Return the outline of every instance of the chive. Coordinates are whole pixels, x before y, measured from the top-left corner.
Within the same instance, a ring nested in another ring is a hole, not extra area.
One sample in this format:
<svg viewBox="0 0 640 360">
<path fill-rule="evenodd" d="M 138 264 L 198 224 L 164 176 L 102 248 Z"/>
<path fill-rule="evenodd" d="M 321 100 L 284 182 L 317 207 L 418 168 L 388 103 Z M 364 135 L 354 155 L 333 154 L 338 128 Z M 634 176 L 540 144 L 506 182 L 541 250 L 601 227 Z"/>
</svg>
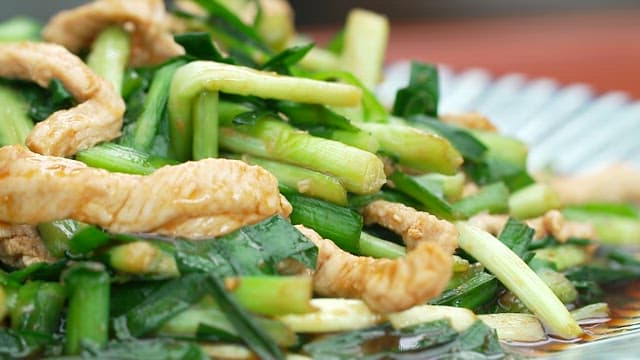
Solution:
<svg viewBox="0 0 640 360">
<path fill-rule="evenodd" d="M 33 127 L 33 122 L 28 115 L 29 105 L 27 101 L 22 97 L 18 91 L 4 84 L 0 84 L 0 117 L 3 119 L 0 123 L 0 146 L 18 144 L 24 144 L 26 138 Z"/>
<path fill-rule="evenodd" d="M 454 210 L 449 203 L 439 197 L 428 188 L 419 183 L 417 180 L 407 174 L 396 171 L 391 176 L 389 179 L 393 182 L 397 190 L 402 192 L 420 202 L 428 212 L 443 219 L 451 220 L 457 217 Z"/>
<path fill-rule="evenodd" d="M 509 198 L 509 211 L 511 215 L 519 219 L 524 219 L 531 218 L 542 215 L 547 211 L 558 208 L 562 205 L 558 193 L 549 185 L 540 183 L 536 183 L 523 188 L 511 194 Z"/>
<path fill-rule="evenodd" d="M 66 296 L 64 288 L 57 283 L 37 281 L 31 281 L 22 286 L 18 291 L 16 299 L 11 311 L 11 321 L 13 329 L 24 331 L 52 334 L 58 330 L 58 325 L 62 309 Z"/>
<path fill-rule="evenodd" d="M 156 276 L 164 278 L 176 277 L 180 275 L 173 254 L 149 242 L 143 241 L 135 241 L 129 243 L 116 246 L 111 248 L 107 253 L 108 264 L 115 270 L 129 274 L 137 275 Z"/>
<path fill-rule="evenodd" d="M 364 130 L 371 133 L 378 141 L 380 145 L 380 149 L 383 153 L 388 154 L 401 165 L 425 172 L 437 172 L 450 175 L 454 174 L 463 161 L 463 157 L 459 153 L 448 140 L 436 134 L 423 131 L 406 125 L 396 124 L 362 123 L 358 125 Z"/>
<path fill-rule="evenodd" d="M 364 256 L 370 256 L 376 258 L 383 258 L 394 259 L 402 257 L 406 255 L 406 251 L 405 247 L 389 241 L 376 237 L 365 232 L 361 232 L 360 237 L 358 253 Z"/>
<path fill-rule="evenodd" d="M 430 301 L 431 304 L 442 305 L 447 305 L 471 309 L 475 309 L 494 299 L 498 290 L 498 283 L 494 276 L 482 271 L 472 275 L 469 279 L 446 291 L 436 298 Z"/>
<path fill-rule="evenodd" d="M 384 57 L 386 50 L 389 33 L 389 24 L 386 17 L 367 10 L 355 9 L 350 12 L 347 18 L 344 33 L 344 40 L 341 58 L 342 58 L 342 68 L 353 74 L 366 86 L 372 88 L 381 80 L 381 76 Z"/>
<path fill-rule="evenodd" d="M 465 177 L 464 173 L 460 172 L 454 175 L 447 175 L 436 173 L 431 173 L 415 176 L 414 179 L 428 188 L 435 185 L 442 189 L 443 196 L 448 200 L 455 200 L 461 197 L 464 189 Z"/>
<path fill-rule="evenodd" d="M 182 59 L 165 64 L 155 72 L 152 79 L 147 96 L 145 97 L 143 109 L 135 123 L 135 128 L 132 134 L 132 139 L 124 138 L 124 144 L 130 144 L 135 149 L 146 152 L 150 151 L 160 123 L 167 106 L 171 81 L 176 70 L 186 63 Z"/>
<path fill-rule="evenodd" d="M 508 209 L 509 191 L 507 187 L 501 181 L 484 187 L 476 193 L 466 197 L 453 204 L 452 206 L 455 211 L 467 218 L 485 210 L 491 213 L 497 213 L 504 212 Z"/>
<path fill-rule="evenodd" d="M 238 332 L 228 320 L 226 314 L 221 311 L 217 305 L 213 304 L 204 304 L 202 302 L 176 315 L 163 324 L 161 328 L 157 331 L 157 335 L 162 337 L 193 338 L 211 341 L 230 342 L 238 342 L 240 339 Z M 283 347 L 294 346 L 297 342 L 297 337 L 294 332 L 285 325 L 279 321 L 260 317 L 256 317 L 255 321 L 277 344 Z"/>
<path fill-rule="evenodd" d="M 214 275 L 208 275 L 206 283 L 212 296 L 220 308 L 226 315 L 229 321 L 244 341 L 256 354 L 260 359 L 285 359 L 284 355 L 272 338 L 254 321 L 249 313 L 241 306 L 237 302 L 229 293 L 227 293 L 221 280 Z"/>
<path fill-rule="evenodd" d="M 259 97 L 342 106 L 354 106 L 359 104 L 362 92 L 357 88 L 347 85 L 277 75 L 248 68 L 226 64 L 203 61 L 194 61 L 178 69 L 173 77 L 169 97 L 170 137 L 174 152 L 179 160 L 186 160 L 191 158 L 193 129 L 192 106 L 196 95 L 204 91 L 228 93 L 242 95 L 253 95 Z"/>
<path fill-rule="evenodd" d="M 366 194 L 373 193 L 379 190 L 386 180 L 382 161 L 373 154 L 335 141 L 312 136 L 307 133 L 300 131 L 281 121 L 259 119 L 252 125 L 237 125 L 221 129 L 220 145 L 227 150 L 241 154 L 246 153 L 265 158 L 282 161 L 332 175 L 339 179 L 347 190 L 357 194 Z"/>
<path fill-rule="evenodd" d="M 297 166 L 260 158 L 247 156 L 242 156 L 242 160 L 250 164 L 261 166 L 276 176 L 279 182 L 284 185 L 296 190 L 303 195 L 331 202 L 340 205 L 346 205 L 347 201 L 347 193 L 345 188 L 337 178 L 322 173 Z"/>
<path fill-rule="evenodd" d="M 552 334 L 568 339 L 576 338 L 582 334 L 582 330 L 571 316 L 567 309 L 551 290 L 520 258 L 501 242 L 490 234 L 467 224 L 463 222 L 457 222 L 456 225 L 459 231 L 459 246 L 475 258 L 497 277 L 505 287 L 511 291 L 536 315 Z"/>
<path fill-rule="evenodd" d="M 51 255 L 57 258 L 65 257 L 65 253 L 69 248 L 69 241 L 80 228 L 80 223 L 74 220 L 57 220 L 49 222 L 37 224 L 37 228 L 42 241 Z"/>
<path fill-rule="evenodd" d="M 495 158 L 517 166 L 525 170 L 527 166 L 528 149 L 526 144 L 519 140 L 500 134 L 493 132 L 477 130 L 469 130 L 473 136 L 480 140 L 487 148 L 486 156 Z"/>
<path fill-rule="evenodd" d="M 92 167 L 105 169 L 112 172 L 118 172 L 132 174 L 146 175 L 151 173 L 161 166 L 176 164 L 172 160 L 155 157 L 145 153 L 126 146 L 109 143 L 104 143 L 85 150 L 80 151 L 76 155 L 76 159 Z"/>
<path fill-rule="evenodd" d="M 69 294 L 69 301 L 67 314 L 65 342 L 65 353 L 70 355 L 79 354 L 84 346 L 88 344 L 97 347 L 104 347 L 108 341 L 110 279 L 102 264 L 85 262 L 75 264 L 64 272 L 61 278 L 66 287 Z"/>
<path fill-rule="evenodd" d="M 95 40 L 91 51 L 87 58 L 87 63 L 92 70 L 105 79 L 120 93 L 122 88 L 123 74 L 128 62 L 131 45 L 131 40 L 129 34 L 119 26 L 112 26 L 101 31 Z"/>
<path fill-rule="evenodd" d="M 69 240 L 69 250 L 74 254 L 86 254 L 98 248 L 107 244 L 110 240 L 110 236 L 97 226 L 90 225 L 88 226 L 84 226 L 77 230 Z"/>
<path fill-rule="evenodd" d="M 218 157 L 218 114 L 217 110 L 218 104 L 218 92 L 204 91 L 198 95 L 194 101 L 193 110 L 193 157 L 194 161 L 206 158 Z"/>
<path fill-rule="evenodd" d="M 353 253 L 357 253 L 359 248 L 360 234 L 362 228 L 363 222 L 362 216 L 353 210 L 323 201 L 295 194 L 285 194 L 294 209 L 290 216 L 292 224 L 302 224 L 317 231 L 323 237 L 334 241 L 337 245 L 343 249 Z"/>
<path fill-rule="evenodd" d="M 270 316 L 274 316 L 292 313 L 304 313 L 313 312 L 314 308 L 310 304 L 313 288 L 312 279 L 308 276 L 242 276 L 231 282 L 235 284 L 234 288 L 230 290 L 238 302 L 248 310 L 255 313 Z"/>
</svg>

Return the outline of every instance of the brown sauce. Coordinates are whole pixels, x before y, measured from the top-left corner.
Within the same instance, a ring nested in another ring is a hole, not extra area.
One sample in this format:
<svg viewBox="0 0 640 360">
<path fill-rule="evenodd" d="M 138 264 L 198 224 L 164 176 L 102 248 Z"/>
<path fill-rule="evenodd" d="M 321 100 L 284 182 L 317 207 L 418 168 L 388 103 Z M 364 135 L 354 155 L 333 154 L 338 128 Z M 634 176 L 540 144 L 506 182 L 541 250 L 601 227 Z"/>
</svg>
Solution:
<svg viewBox="0 0 640 360">
<path fill-rule="evenodd" d="M 512 343 L 506 344 L 509 349 L 516 353 L 526 356 L 539 356 L 564 350 L 586 343 L 601 340 L 635 330 L 640 329 L 640 280 L 606 289 L 608 295 L 603 300 L 609 304 L 610 315 L 610 319 L 595 319 L 591 321 L 580 322 L 585 334 L 579 339 L 568 341 L 553 338 L 533 344 L 529 343 Z"/>
</svg>

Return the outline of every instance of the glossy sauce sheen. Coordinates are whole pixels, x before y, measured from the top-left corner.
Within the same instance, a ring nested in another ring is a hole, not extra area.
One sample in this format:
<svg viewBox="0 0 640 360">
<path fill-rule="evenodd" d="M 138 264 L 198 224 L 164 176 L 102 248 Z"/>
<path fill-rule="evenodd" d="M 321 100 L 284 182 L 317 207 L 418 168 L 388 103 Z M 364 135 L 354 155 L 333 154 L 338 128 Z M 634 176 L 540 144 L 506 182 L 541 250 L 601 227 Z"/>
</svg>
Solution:
<svg viewBox="0 0 640 360">
<path fill-rule="evenodd" d="M 605 289 L 609 295 L 605 296 L 604 301 L 609 304 L 611 319 L 595 319 L 592 321 L 584 321 L 580 323 L 586 333 L 579 339 L 574 341 L 567 341 L 550 338 L 549 340 L 534 344 L 520 343 L 511 343 L 507 344 L 508 349 L 516 353 L 526 356 L 540 356 L 568 349 L 577 345 L 601 340 L 619 335 L 623 333 L 635 330 L 640 329 L 640 281 L 634 281 L 621 285 Z"/>
</svg>

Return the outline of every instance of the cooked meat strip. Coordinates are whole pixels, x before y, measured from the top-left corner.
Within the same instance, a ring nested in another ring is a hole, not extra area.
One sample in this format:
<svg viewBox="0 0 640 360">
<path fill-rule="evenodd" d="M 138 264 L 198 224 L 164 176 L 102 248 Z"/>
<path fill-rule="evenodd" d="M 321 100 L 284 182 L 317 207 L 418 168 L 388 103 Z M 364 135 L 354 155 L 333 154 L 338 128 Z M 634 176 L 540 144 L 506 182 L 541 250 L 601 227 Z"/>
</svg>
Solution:
<svg viewBox="0 0 640 360">
<path fill-rule="evenodd" d="M 24 267 L 39 262 L 49 262 L 54 261 L 52 257 L 44 246 L 35 227 L 28 225 L 9 224 L 0 222 L 0 261 L 14 267 Z"/>
<path fill-rule="evenodd" d="M 119 136 L 126 105 L 110 84 L 95 74 L 76 56 L 72 54 L 63 47 L 54 44 L 24 42 L 0 44 L 0 77 L 30 80 L 45 88 L 54 79 L 58 79 L 80 104 L 70 109 L 58 111 L 52 114 L 45 120 L 37 124 L 27 138 L 25 143 L 34 151 L 45 155 L 68 156 L 73 155 L 79 150 L 92 146 L 99 142 L 111 140 Z"/>
<path fill-rule="evenodd" d="M 439 245 L 447 252 L 452 254 L 457 247 L 458 231 L 454 225 L 444 220 L 441 220 L 429 213 L 417 210 L 399 203 L 396 203 L 383 200 L 376 200 L 364 207 L 363 212 L 364 220 L 366 224 L 377 223 L 397 233 L 402 236 L 403 240 L 409 249 L 415 248 L 418 243 L 425 241 L 433 242 Z"/>
<path fill-rule="evenodd" d="M 169 30 L 170 22 L 162 0 L 97 0 L 70 10 L 63 11 L 54 16 L 43 30 L 43 38 L 47 41 L 61 44 L 75 53 L 88 48 L 101 30 L 111 25 L 122 24 L 124 29 L 131 33 L 132 46 L 130 60 L 131 66 L 143 66 L 159 64 L 172 57 L 183 54 L 184 50 L 174 40 Z"/>
<path fill-rule="evenodd" d="M 534 238 L 541 239 L 549 235 L 562 242 L 572 237 L 587 239 L 596 239 L 597 235 L 594 228 L 590 224 L 586 223 L 570 221 L 565 219 L 561 212 L 557 210 L 551 210 L 540 217 L 526 220 L 527 225 L 535 230 Z M 501 232 L 508 220 L 508 215 L 501 215 L 479 214 L 469 219 L 469 223 L 497 236 Z"/>
<path fill-rule="evenodd" d="M 221 235 L 276 214 L 288 217 L 292 206 L 279 194 L 277 179 L 264 169 L 240 161 L 221 159 L 209 159 L 161 168 L 147 176 L 121 174 L 88 167 L 80 162 L 63 158 L 38 155 L 20 146 L 4 146 L 0 152 L 0 221 L 13 223 L 32 224 L 59 219 L 73 219 L 101 226 L 113 232 L 141 232 L 195 238 Z"/>
<path fill-rule="evenodd" d="M 587 174 L 555 177 L 548 179 L 541 178 L 540 180 L 549 183 L 559 194 L 564 204 L 577 204 L 596 201 L 621 202 L 640 202 L 640 169 L 629 164 L 621 163 L 612 164 Z"/>
<path fill-rule="evenodd" d="M 452 257 L 437 244 L 432 242 L 420 242 L 404 258 L 392 260 L 356 256 L 342 250 L 330 240 L 324 239 L 313 230 L 298 225 L 297 228 L 319 248 L 316 270 L 313 277 L 314 290 L 321 295 L 334 297 L 361 298 L 371 310 L 380 313 L 396 312 L 424 303 L 442 292 L 450 279 L 452 271 Z"/>
<path fill-rule="evenodd" d="M 440 119 L 444 122 L 455 125 L 471 129 L 483 130 L 488 131 L 496 132 L 498 130 L 493 123 L 485 116 L 479 113 L 475 112 L 466 112 L 468 113 L 450 114 L 445 114 L 440 116 Z"/>
</svg>

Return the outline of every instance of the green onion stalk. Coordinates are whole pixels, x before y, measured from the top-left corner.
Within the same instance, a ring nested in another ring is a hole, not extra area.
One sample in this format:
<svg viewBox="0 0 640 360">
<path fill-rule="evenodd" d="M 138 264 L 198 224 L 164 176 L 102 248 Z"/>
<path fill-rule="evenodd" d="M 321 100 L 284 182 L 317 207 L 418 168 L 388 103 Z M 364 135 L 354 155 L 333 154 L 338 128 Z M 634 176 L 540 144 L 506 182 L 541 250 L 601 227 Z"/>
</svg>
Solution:
<svg viewBox="0 0 640 360">
<path fill-rule="evenodd" d="M 193 138 L 201 136 L 194 133 L 194 103 L 201 92 L 209 92 L 213 93 L 222 92 L 239 95 L 250 95 L 265 98 L 340 106 L 358 106 L 361 99 L 361 90 L 352 86 L 307 79 L 276 75 L 244 67 L 206 61 L 194 61 L 177 69 L 172 81 L 169 98 L 170 138 L 174 153 L 179 160 L 187 160 L 193 157 Z M 208 112 L 218 110 L 207 105 Z M 213 99 L 209 99 L 208 104 L 212 104 Z"/>
<path fill-rule="evenodd" d="M 120 93 L 122 88 L 123 77 L 129 58 L 131 46 L 131 42 L 130 35 L 121 26 L 111 26 L 101 31 L 93 43 L 92 49 L 87 58 L 87 63 L 92 70 L 105 79 Z"/>
</svg>

